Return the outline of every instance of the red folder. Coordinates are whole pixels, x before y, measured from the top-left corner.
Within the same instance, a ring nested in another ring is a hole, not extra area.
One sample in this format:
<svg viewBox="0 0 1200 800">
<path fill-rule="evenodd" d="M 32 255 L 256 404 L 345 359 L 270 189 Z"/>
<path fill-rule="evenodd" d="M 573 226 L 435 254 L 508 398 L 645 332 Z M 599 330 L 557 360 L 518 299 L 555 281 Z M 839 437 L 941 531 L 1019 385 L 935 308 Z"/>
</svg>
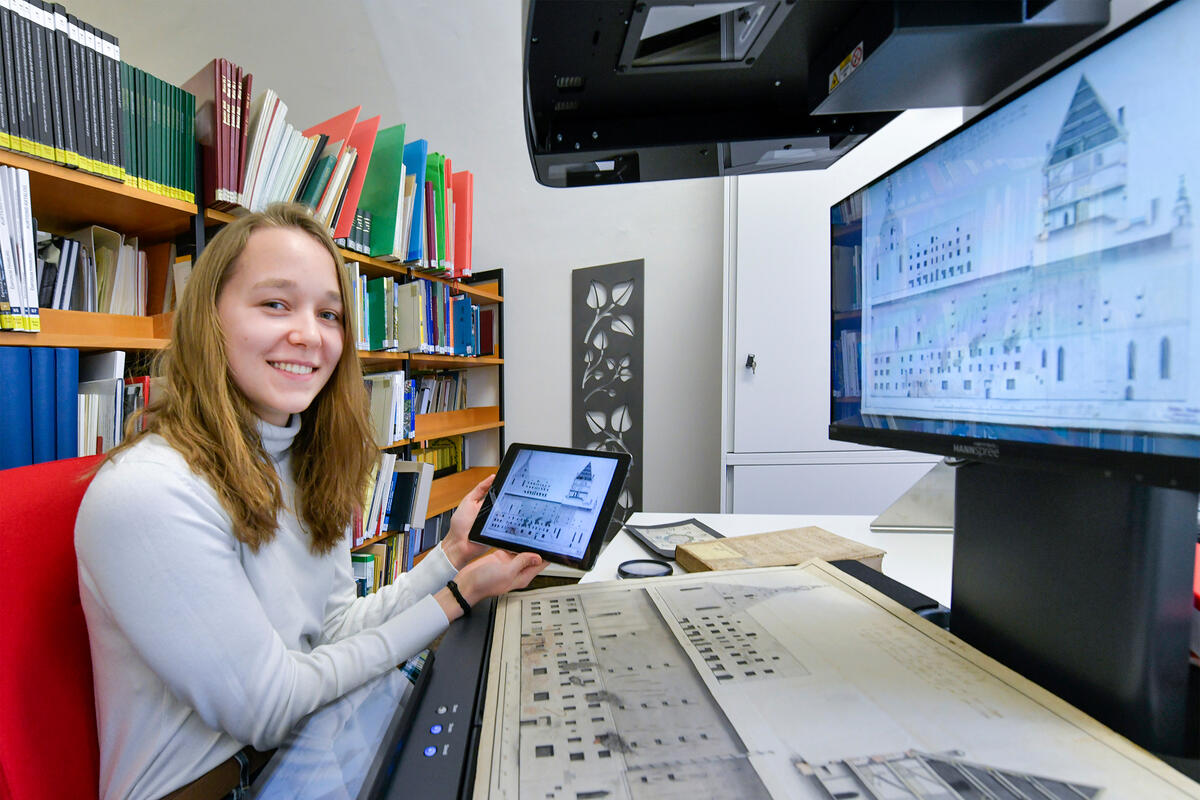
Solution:
<svg viewBox="0 0 1200 800">
<path fill-rule="evenodd" d="M 473 173 L 463 170 L 452 175 L 453 196 L 454 244 L 454 277 L 471 276 L 472 227 L 473 211 Z"/>
<path fill-rule="evenodd" d="M 381 118 L 378 116 L 358 122 L 354 125 L 349 137 L 349 145 L 357 150 L 357 158 L 348 180 L 346 192 L 340 212 L 333 227 L 333 238 L 344 238 L 349 236 L 377 134 Z"/>
<path fill-rule="evenodd" d="M 350 137 L 362 106 L 357 106 L 324 122 L 317 124 L 302 132 L 305 137 L 309 137 L 319 134 L 326 134 L 329 138 L 326 147 L 327 153 L 336 151 L 338 161 L 342 158 L 349 144 Z M 324 194 L 317 201 L 316 207 L 319 207 L 324 198 Z M 325 192 L 331 190 L 327 185 Z"/>
</svg>

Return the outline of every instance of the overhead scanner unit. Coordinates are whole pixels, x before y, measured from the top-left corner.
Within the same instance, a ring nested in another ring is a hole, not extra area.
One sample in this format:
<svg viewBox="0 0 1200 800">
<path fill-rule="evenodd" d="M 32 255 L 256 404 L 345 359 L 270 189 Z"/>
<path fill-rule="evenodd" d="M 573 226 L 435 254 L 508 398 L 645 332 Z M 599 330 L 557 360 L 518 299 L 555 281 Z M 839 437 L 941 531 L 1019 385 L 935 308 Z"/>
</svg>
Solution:
<svg viewBox="0 0 1200 800">
<path fill-rule="evenodd" d="M 564 187 L 825 168 L 907 108 L 980 105 L 1066 49 L 1104 27 L 1109 20 L 1109 0 L 735 0 L 530 0 L 525 43 L 525 104 L 527 139 L 537 181 L 547 186 Z"/>
</svg>

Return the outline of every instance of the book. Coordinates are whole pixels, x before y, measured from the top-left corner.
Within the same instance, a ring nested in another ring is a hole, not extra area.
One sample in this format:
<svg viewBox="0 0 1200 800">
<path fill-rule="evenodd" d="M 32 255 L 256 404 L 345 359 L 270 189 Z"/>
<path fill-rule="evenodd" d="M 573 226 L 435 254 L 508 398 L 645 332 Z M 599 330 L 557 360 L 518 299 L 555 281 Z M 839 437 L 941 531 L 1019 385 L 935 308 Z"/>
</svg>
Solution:
<svg viewBox="0 0 1200 800">
<path fill-rule="evenodd" d="M 349 236 L 365 177 L 368 170 L 381 117 L 377 115 L 365 120 L 357 121 L 352 128 L 348 141 L 348 148 L 352 148 L 357 155 L 347 177 L 346 188 L 340 209 L 331 227 L 335 238 L 344 238 Z"/>
<path fill-rule="evenodd" d="M 313 170 L 300 190 L 297 200 L 315 211 L 320 198 L 332 175 L 336 162 L 336 156 L 330 154 L 322 156 L 315 162 Z"/>
<path fill-rule="evenodd" d="M 759 567 L 796 565 L 814 558 L 830 561 L 849 559 L 857 560 L 874 569 L 880 570 L 885 551 L 839 536 L 816 526 L 803 527 L 700 542 L 681 544 L 676 547 L 676 560 L 680 567 L 690 572 L 744 569 Z"/>
<path fill-rule="evenodd" d="M 424 529 L 434 474 L 433 464 L 423 462 L 397 459 L 392 467 L 394 471 L 402 474 L 398 480 L 411 480 L 413 484 L 412 500 L 408 505 L 406 514 L 393 508 L 391 519 L 394 527 L 407 525 L 411 529 Z M 412 478 L 405 478 L 403 473 L 412 474 Z M 399 481 L 397 487 L 397 495 L 400 491 Z"/>
<path fill-rule="evenodd" d="M 471 261 L 473 221 L 473 173 L 464 170 L 452 174 L 453 192 L 453 211 L 452 215 L 454 236 L 454 277 L 466 277 L 472 274 Z"/>
<path fill-rule="evenodd" d="M 30 348 L 17 346 L 0 347 L 0 441 L 3 445 L 0 449 L 0 470 L 29 465 L 33 463 L 32 377 Z"/>
<path fill-rule="evenodd" d="M 55 416 L 56 408 L 55 396 L 56 378 L 54 349 L 46 347 L 30 347 L 29 352 L 31 367 L 30 387 L 32 464 L 55 460 L 56 454 L 55 434 L 56 428 Z"/>
<path fill-rule="evenodd" d="M 414 189 L 411 212 L 407 214 L 406 224 L 409 230 L 406 262 L 419 262 L 423 259 L 425 247 L 424 182 L 427 166 L 428 142 L 422 138 L 405 145 L 403 158 L 405 174 L 414 178 Z"/>
<path fill-rule="evenodd" d="M 302 134 L 307 137 L 325 133 L 328 137 L 327 144 L 322 156 L 333 155 L 335 159 L 335 165 L 342 162 L 350 145 L 350 138 L 362 106 L 356 106 L 329 119 L 305 129 Z M 319 208 L 333 204 L 333 200 L 327 201 L 326 194 L 335 187 L 328 184 L 313 208 Z M 340 193 L 342 187 L 338 186 L 335 191 Z"/>
<path fill-rule="evenodd" d="M 79 371 L 79 351 L 72 348 L 54 347 L 55 365 L 55 459 L 75 458 L 78 454 L 78 432 L 77 428 Z"/>
<path fill-rule="evenodd" d="M 225 59 L 213 59 L 180 87 L 196 97 L 194 122 L 196 139 L 202 150 L 203 173 L 200 200 L 204 206 L 227 210 L 239 202 L 238 191 L 231 183 L 233 174 L 233 129 L 235 94 L 230 76 L 234 66 Z"/>
<path fill-rule="evenodd" d="M 406 242 L 402 242 L 405 168 L 403 160 L 405 124 L 398 124 L 379 131 L 376 137 L 371 160 L 367 168 L 359 200 L 360 207 L 372 214 L 372 224 L 369 253 L 374 257 L 404 258 Z"/>
</svg>

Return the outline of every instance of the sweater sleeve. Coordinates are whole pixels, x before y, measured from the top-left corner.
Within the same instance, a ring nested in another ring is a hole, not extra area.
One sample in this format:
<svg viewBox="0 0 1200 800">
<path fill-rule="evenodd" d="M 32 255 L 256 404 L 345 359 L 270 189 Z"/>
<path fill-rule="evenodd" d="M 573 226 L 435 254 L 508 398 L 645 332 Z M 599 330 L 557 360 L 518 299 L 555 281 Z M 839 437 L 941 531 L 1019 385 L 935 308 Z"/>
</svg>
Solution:
<svg viewBox="0 0 1200 800">
<path fill-rule="evenodd" d="M 288 649 L 268 618 L 241 565 L 228 516 L 209 487 L 181 465 L 136 461 L 109 463 L 97 474 L 81 505 L 76 525 L 76 544 L 82 584 L 107 611 L 117 629 L 103 635 L 123 636 L 172 693 L 193 707 L 206 724 L 261 749 L 273 747 L 308 713 L 410 657 L 446 628 L 447 620 L 436 600 L 428 596 L 371 626 L 361 620 L 354 633 L 304 652 Z"/>
<path fill-rule="evenodd" d="M 365 597 L 358 597 L 351 564 L 348 538 L 335 551 L 335 570 L 333 590 L 325 613 L 324 634 L 325 642 L 332 642 L 382 624 L 387 620 L 442 588 L 456 574 L 456 570 L 444 553 L 440 543 L 409 571 L 399 575 L 394 582 Z"/>
</svg>

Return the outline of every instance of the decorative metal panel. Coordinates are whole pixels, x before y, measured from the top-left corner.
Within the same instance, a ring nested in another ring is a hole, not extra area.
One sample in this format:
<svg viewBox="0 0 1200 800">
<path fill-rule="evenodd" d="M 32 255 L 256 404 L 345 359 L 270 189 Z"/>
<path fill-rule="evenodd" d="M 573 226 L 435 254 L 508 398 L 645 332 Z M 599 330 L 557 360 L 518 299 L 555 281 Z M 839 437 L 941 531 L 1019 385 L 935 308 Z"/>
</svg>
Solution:
<svg viewBox="0 0 1200 800">
<path fill-rule="evenodd" d="M 644 259 L 576 269 L 572 274 L 572 441 L 574 447 L 628 453 L 633 459 L 626 484 L 619 497 L 614 519 L 624 522 L 632 512 L 642 509 L 642 461 L 644 410 L 643 320 L 644 316 Z M 615 523 L 608 536 L 617 530 Z"/>
</svg>

